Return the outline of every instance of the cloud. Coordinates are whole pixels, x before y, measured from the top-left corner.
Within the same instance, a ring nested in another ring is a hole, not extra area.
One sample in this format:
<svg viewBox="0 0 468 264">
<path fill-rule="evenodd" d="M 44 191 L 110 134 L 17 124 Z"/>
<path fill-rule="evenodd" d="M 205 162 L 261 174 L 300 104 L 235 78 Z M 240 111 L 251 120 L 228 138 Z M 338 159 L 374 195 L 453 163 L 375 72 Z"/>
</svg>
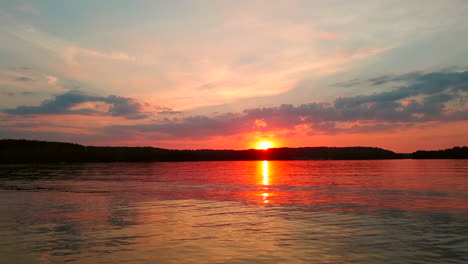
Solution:
<svg viewBox="0 0 468 264">
<path fill-rule="evenodd" d="M 337 87 L 347 87 L 356 86 L 362 83 L 359 78 L 357 78 L 343 82 L 335 83 L 330 86 Z"/>
<path fill-rule="evenodd" d="M 410 81 L 415 79 L 424 74 L 420 72 L 412 72 L 407 74 L 399 75 L 384 75 L 374 78 L 372 78 L 368 80 L 371 84 L 375 86 L 385 84 L 390 82 L 405 81 Z"/>
<path fill-rule="evenodd" d="M 112 95 L 106 97 L 89 95 L 77 90 L 73 90 L 56 96 L 51 100 L 44 101 L 38 106 L 19 106 L 15 108 L 0 110 L 4 113 L 18 115 L 33 115 L 62 114 L 96 115 L 104 115 L 124 117 L 128 119 L 141 119 L 149 117 L 151 113 L 145 111 L 143 104 L 134 99 Z M 109 107 L 99 108 L 99 103 L 103 103 Z"/>
<path fill-rule="evenodd" d="M 410 84 L 406 86 L 401 86 L 398 88 L 391 91 L 378 93 L 366 96 L 360 96 L 344 98 L 340 98 L 335 101 L 335 105 L 337 108 L 357 106 L 365 103 L 369 103 L 373 102 L 377 103 L 382 102 L 389 102 L 403 99 L 408 97 L 422 95 L 437 95 L 444 92 L 450 92 L 454 94 L 458 92 L 468 92 L 468 71 L 462 72 L 437 72 L 424 74 L 416 73 L 407 74 L 399 76 L 383 76 L 372 80 L 377 84 L 381 84 L 386 82 L 401 81 L 408 81 Z"/>
<path fill-rule="evenodd" d="M 392 76 L 394 80 L 404 79 L 405 83 L 393 89 L 373 94 L 338 98 L 330 102 L 313 102 L 299 105 L 283 104 L 278 106 L 246 109 L 240 112 L 209 115 L 184 116 L 168 107 L 153 107 L 151 111 L 159 115 L 156 120 L 135 123 L 128 122 L 104 126 L 96 126 L 92 129 L 96 137 L 103 136 L 119 139 L 137 137 L 154 140 L 187 139 L 199 140 L 253 132 L 268 133 L 278 131 L 287 131 L 309 135 L 323 134 L 332 135 L 341 134 L 385 132 L 408 129 L 413 127 L 436 123 L 468 120 L 468 110 L 466 104 L 468 97 L 468 71 L 461 72 L 439 72 Z M 67 114 L 124 117 L 128 119 L 145 119 L 153 114 L 144 110 L 150 107 L 133 99 L 114 95 L 106 96 L 96 96 L 77 91 L 68 91 L 42 103 L 38 106 L 21 106 L 11 109 L 5 109 L 0 112 L 11 115 L 46 115 L 50 114 L 63 115 Z"/>
<path fill-rule="evenodd" d="M 58 78 L 54 76 L 50 75 L 46 75 L 45 78 L 46 76 L 47 82 L 48 84 L 53 85 L 57 83 L 58 82 Z"/>
<path fill-rule="evenodd" d="M 180 114 L 183 112 L 181 111 L 175 111 L 170 108 L 166 107 L 159 106 L 156 108 L 156 112 L 157 114 L 166 115 L 173 115 Z"/>
<path fill-rule="evenodd" d="M 240 113 L 219 114 L 214 116 L 192 116 L 184 118 L 165 119 L 153 124 L 126 125 L 112 126 L 104 128 L 105 133 L 117 133 L 133 131 L 148 133 L 160 133 L 177 138 L 203 138 L 215 136 L 223 136 L 255 131 L 271 131 L 285 129 L 293 129 L 299 126 L 309 129 L 309 134 L 320 133 L 334 134 L 341 133 L 365 133 L 398 129 L 406 129 L 414 125 L 429 122 L 441 122 L 463 120 L 468 120 L 468 109 L 464 107 L 464 100 L 457 106 L 449 105 L 459 98 L 467 99 L 468 85 L 468 72 L 440 72 L 421 74 L 411 74 L 391 77 L 395 80 L 402 79 L 409 81 L 408 85 L 398 87 L 393 90 L 370 95 L 338 98 L 331 103 L 315 102 L 296 106 L 288 104 L 272 107 L 247 109 Z M 259 119 L 264 125 L 259 125 Z"/>
<path fill-rule="evenodd" d="M 296 81 L 306 76 L 324 76 L 350 68 L 352 62 L 384 52 L 388 49 L 387 45 L 375 45 L 367 42 L 362 45 L 338 45 L 334 42 L 342 41 L 340 32 L 322 29 L 315 19 L 304 24 L 282 19 L 273 19 L 258 5 L 255 10 L 249 5 L 250 12 L 239 12 L 238 7 L 223 9 L 223 15 L 209 7 L 206 11 L 218 14 L 195 18 L 200 14 L 195 14 L 193 27 L 187 27 L 177 19 L 173 20 L 168 27 L 157 27 L 149 32 L 147 26 L 142 26 L 141 21 L 133 25 L 134 20 L 116 27 L 115 23 L 108 24 L 112 19 L 99 18 L 96 27 L 107 25 L 101 31 L 94 27 L 89 28 L 90 32 L 85 34 L 88 38 L 74 37 L 72 41 L 68 35 L 39 25 L 29 25 L 18 19 L 13 18 L 7 19 L 9 26 L 0 25 L 0 29 L 4 28 L 12 42 L 11 53 L 16 52 L 16 58 L 28 53 L 28 60 L 37 61 L 40 66 L 51 69 L 46 71 L 60 76 L 61 80 L 72 79 L 94 86 L 109 86 L 127 93 L 133 89 L 146 94 L 150 90 L 156 92 L 178 109 L 187 109 L 210 105 L 217 105 L 220 100 L 226 103 L 235 103 L 237 99 L 278 95 L 289 91 L 294 88 Z M 119 75 L 119 82 L 115 81 L 115 75 Z M 136 22 L 145 17 L 136 17 Z M 60 75 L 54 70 L 61 69 Z M 327 44 L 322 46 L 324 38 Z M 204 100 L 192 100 L 197 97 Z M 274 7 L 269 3 L 268 8 Z M 26 50 L 23 46 L 31 47 Z M 159 8 L 153 10 L 158 13 Z"/>
<path fill-rule="evenodd" d="M 22 76 L 18 77 L 15 78 L 16 81 L 25 82 L 34 81 L 34 79 L 28 77 Z"/>
<path fill-rule="evenodd" d="M 94 49 L 83 47 L 75 43 L 40 30 L 36 26 L 21 23 L 7 15 L 0 13 L 0 21 L 6 25 L 0 25 L 0 30 L 4 30 L 8 33 L 29 44 L 47 51 L 47 54 L 53 54 L 62 59 L 67 63 L 71 65 L 79 65 L 80 60 L 87 58 L 101 59 L 113 61 L 132 62 L 137 62 L 137 57 L 128 54 L 122 51 L 111 51 Z"/>
</svg>

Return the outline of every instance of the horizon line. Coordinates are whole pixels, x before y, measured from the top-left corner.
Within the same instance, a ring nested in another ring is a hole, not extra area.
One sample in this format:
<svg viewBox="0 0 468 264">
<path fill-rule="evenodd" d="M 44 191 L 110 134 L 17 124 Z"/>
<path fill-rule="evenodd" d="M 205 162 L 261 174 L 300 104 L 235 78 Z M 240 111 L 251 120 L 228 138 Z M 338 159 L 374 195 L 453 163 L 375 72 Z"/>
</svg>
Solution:
<svg viewBox="0 0 468 264">
<path fill-rule="evenodd" d="M 397 154 L 410 154 L 419 151 L 437 151 L 456 148 L 458 147 L 461 148 L 468 147 L 464 145 L 462 146 L 453 146 L 450 148 L 435 149 L 431 150 L 423 149 L 419 149 L 412 152 L 396 152 L 392 150 L 380 147 L 370 146 L 312 146 L 290 147 L 285 146 L 281 147 L 274 147 L 266 149 L 258 149 L 254 148 L 242 149 L 212 149 L 208 148 L 188 149 L 180 149 L 164 148 L 152 146 L 126 146 L 118 145 L 120 146 L 104 145 L 88 145 L 72 142 L 58 141 L 54 141 L 34 139 L 20 139 L 4 138 L 0 138 L 0 141 L 5 141 L 9 140 L 14 141 L 32 141 L 52 143 L 57 143 L 72 144 L 79 145 L 85 147 L 95 147 L 132 148 L 151 148 L 168 150 L 191 151 L 205 150 L 222 151 L 244 151 L 248 150 L 267 151 L 271 149 L 282 149 L 289 148 L 287 149 L 310 148 L 375 148 L 390 151 Z"/>
</svg>

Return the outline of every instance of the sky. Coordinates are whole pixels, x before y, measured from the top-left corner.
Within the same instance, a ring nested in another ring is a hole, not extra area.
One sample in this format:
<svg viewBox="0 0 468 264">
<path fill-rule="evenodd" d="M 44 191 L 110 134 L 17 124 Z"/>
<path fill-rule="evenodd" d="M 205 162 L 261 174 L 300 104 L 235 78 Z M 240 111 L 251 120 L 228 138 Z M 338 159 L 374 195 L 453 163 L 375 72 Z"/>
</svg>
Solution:
<svg viewBox="0 0 468 264">
<path fill-rule="evenodd" d="M 254 149 L 260 141 L 269 141 L 276 147 L 339 146 L 373 146 L 400 152 L 410 152 L 420 149 L 444 149 L 468 144 L 468 0 L 362 1 L 335 0 L 273 1 L 190 1 L 88 0 L 72 1 L 32 0 L 22 1 L 0 0 L 0 138 L 29 139 L 72 142 L 86 145 L 113 146 L 150 146 L 175 149 Z"/>
</svg>

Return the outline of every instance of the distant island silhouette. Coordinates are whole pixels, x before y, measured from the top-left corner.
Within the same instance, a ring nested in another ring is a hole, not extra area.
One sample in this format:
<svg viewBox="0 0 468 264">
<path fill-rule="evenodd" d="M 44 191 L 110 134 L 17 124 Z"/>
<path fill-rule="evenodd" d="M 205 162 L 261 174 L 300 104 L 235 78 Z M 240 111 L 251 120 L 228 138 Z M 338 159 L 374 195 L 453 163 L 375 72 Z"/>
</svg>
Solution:
<svg viewBox="0 0 468 264">
<path fill-rule="evenodd" d="M 170 161 L 225 161 L 248 160 L 358 160 L 381 159 L 402 159 L 406 158 L 421 159 L 468 159 L 468 147 L 455 147 L 450 149 L 431 151 L 419 151 L 409 154 L 396 153 L 385 149 L 373 147 L 325 147 L 273 148 L 266 150 L 251 149 L 245 150 L 213 150 L 209 149 L 189 150 L 178 150 L 148 147 L 121 147 L 87 146 L 71 143 L 30 140 L 2 139 L 0 143 L 0 163 L 5 164 L 32 163 L 87 162 L 147 162 Z"/>
</svg>

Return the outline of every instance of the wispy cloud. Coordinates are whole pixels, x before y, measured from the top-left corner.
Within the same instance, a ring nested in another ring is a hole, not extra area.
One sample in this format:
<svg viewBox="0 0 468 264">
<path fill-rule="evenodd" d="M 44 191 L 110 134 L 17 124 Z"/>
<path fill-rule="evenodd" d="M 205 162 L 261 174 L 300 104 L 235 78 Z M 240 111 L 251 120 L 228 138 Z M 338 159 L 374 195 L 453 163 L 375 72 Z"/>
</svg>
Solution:
<svg viewBox="0 0 468 264">
<path fill-rule="evenodd" d="M 69 42 L 46 33 L 42 32 L 31 26 L 17 27 L 13 32 L 13 34 L 22 39 L 47 50 L 52 52 L 70 64 L 78 64 L 77 58 L 86 56 L 111 60 L 124 61 L 136 61 L 136 58 L 123 52 L 119 52 L 115 51 L 107 52 L 86 48 L 80 47 L 79 45 Z"/>
<path fill-rule="evenodd" d="M 203 138 L 220 143 L 227 134 L 233 137 L 247 133 L 286 135 L 301 132 L 308 135 L 339 134 L 341 139 L 346 134 L 387 132 L 393 130 L 409 130 L 418 126 L 466 119 L 466 41 L 468 6 L 465 0 L 316 1 L 298 0 L 291 1 L 221 1 L 213 5 L 198 1 L 125 1 L 109 5 L 104 2 L 83 1 L 78 4 L 61 5 L 48 1 L 7 2 L 0 4 L 0 93 L 6 99 L 0 102 L 0 118 L 3 129 L 22 130 L 24 134 L 56 129 L 44 120 L 52 119 L 59 124 L 71 119 L 76 127 L 66 130 L 77 138 L 87 130 L 97 138 L 101 135 L 113 135 L 117 138 L 170 138 L 173 144 L 179 140 L 196 142 Z M 14 122 L 37 124 L 37 127 L 13 127 Z"/>
</svg>

